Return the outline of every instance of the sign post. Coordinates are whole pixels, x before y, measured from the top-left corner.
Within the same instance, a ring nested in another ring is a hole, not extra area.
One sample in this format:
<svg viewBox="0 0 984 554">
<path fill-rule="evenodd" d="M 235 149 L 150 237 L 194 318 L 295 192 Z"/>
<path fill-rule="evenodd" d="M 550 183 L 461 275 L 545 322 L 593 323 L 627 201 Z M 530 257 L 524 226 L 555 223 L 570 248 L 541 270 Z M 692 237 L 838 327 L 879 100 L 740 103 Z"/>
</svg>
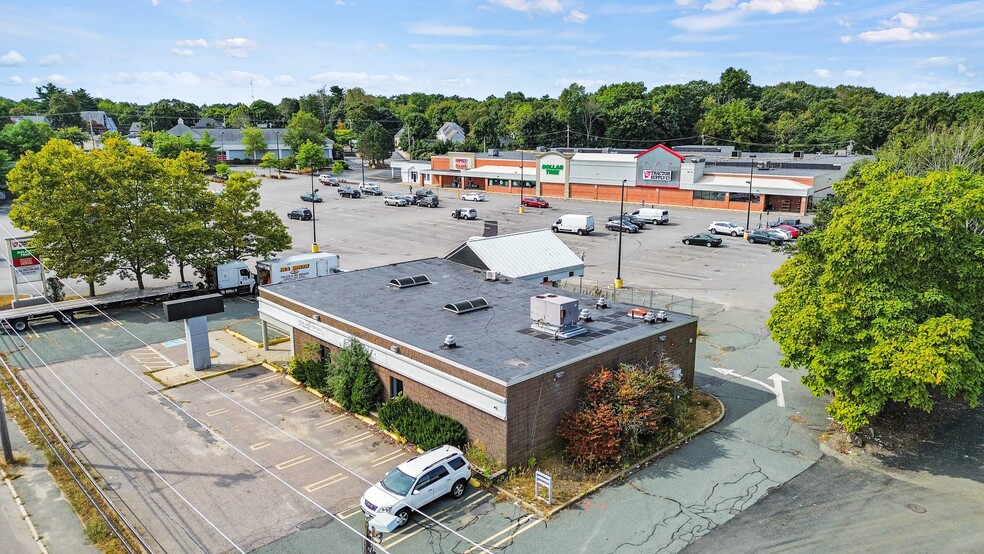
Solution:
<svg viewBox="0 0 984 554">
<path fill-rule="evenodd" d="M 29 235 L 20 237 L 6 237 L 6 254 L 9 261 L 8 267 L 10 274 L 13 295 L 15 299 L 19 298 L 18 285 L 38 281 L 43 282 L 44 278 L 43 266 L 38 258 L 34 256 L 28 245 Z M 42 296 L 44 289 L 42 285 Z"/>
<path fill-rule="evenodd" d="M 535 471 L 534 491 L 536 498 L 542 498 L 540 495 L 539 490 L 541 486 L 547 488 L 547 503 L 552 506 L 552 477 L 547 473 L 539 471 Z"/>
</svg>

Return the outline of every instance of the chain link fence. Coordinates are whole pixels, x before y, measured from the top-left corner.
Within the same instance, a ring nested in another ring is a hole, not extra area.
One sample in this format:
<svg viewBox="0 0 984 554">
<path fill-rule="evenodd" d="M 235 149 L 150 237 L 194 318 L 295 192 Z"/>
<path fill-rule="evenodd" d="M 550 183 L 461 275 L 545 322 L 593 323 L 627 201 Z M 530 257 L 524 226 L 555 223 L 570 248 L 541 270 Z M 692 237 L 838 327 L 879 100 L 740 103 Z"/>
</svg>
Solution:
<svg viewBox="0 0 984 554">
<path fill-rule="evenodd" d="M 694 315 L 694 298 L 660 293 L 654 290 L 626 288 L 615 289 L 612 284 L 603 284 L 579 278 L 561 281 L 556 283 L 557 288 L 568 290 L 582 295 L 594 297 L 604 296 L 612 301 L 662 309 Z"/>
</svg>

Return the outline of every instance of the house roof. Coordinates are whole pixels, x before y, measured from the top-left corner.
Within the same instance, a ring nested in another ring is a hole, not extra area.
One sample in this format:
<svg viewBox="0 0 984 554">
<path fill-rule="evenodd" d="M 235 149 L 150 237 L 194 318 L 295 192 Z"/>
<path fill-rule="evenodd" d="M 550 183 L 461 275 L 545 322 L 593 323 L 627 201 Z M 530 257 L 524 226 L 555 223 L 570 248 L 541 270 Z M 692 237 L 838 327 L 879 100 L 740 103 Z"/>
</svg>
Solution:
<svg viewBox="0 0 984 554">
<path fill-rule="evenodd" d="M 584 262 L 564 242 L 548 229 L 542 229 L 488 237 L 472 237 L 446 257 L 455 260 L 456 254 L 465 254 L 466 250 L 473 254 L 485 269 L 496 271 L 507 277 L 519 279 L 537 278 L 560 272 L 579 271 L 583 274 Z"/>
<path fill-rule="evenodd" d="M 261 296 L 279 297 L 303 308 L 303 317 L 322 314 L 390 340 L 402 350 L 414 350 L 506 386 L 566 367 L 581 359 L 624 346 L 627 342 L 656 337 L 670 329 L 696 321 L 696 317 L 668 311 L 669 321 L 650 325 L 626 315 L 630 305 L 610 301 L 610 309 L 594 311 L 594 320 L 583 325 L 589 332 L 567 340 L 554 340 L 553 335 L 531 330 L 530 299 L 538 294 L 553 293 L 580 300 L 580 307 L 593 308 L 596 298 L 513 279 L 485 280 L 483 271 L 440 258 L 430 258 L 344 272 L 322 277 L 261 287 Z M 479 298 L 489 301 L 490 308 L 457 315 L 443 308 L 446 304 Z M 425 274 L 431 283 L 400 289 L 389 286 L 389 280 Z M 450 333 L 456 337 L 457 348 L 443 349 L 443 341 Z"/>
</svg>

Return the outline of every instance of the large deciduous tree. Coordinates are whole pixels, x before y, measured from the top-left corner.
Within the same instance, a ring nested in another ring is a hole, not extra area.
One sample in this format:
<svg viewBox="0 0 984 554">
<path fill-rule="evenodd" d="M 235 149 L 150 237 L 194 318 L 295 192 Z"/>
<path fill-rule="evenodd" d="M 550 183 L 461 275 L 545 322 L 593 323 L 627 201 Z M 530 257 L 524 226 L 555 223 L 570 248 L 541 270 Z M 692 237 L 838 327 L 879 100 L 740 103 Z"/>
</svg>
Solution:
<svg viewBox="0 0 984 554">
<path fill-rule="evenodd" d="M 389 158 L 392 154 L 394 147 L 392 136 L 378 123 L 373 122 L 369 125 L 364 133 L 360 137 L 358 143 L 358 150 L 364 161 L 368 160 L 370 164 L 375 164 Z"/>
<path fill-rule="evenodd" d="M 321 132 L 322 126 L 318 119 L 309 113 L 305 112 L 297 112 L 291 119 L 282 137 L 283 142 L 296 154 L 300 148 L 304 143 L 309 141 L 318 144 L 323 144 L 325 140 L 324 134 Z"/>
<path fill-rule="evenodd" d="M 215 201 L 215 197 L 208 188 L 208 181 L 205 176 L 208 166 L 205 157 L 199 152 L 183 151 L 174 159 L 168 159 L 163 162 L 163 179 L 165 186 L 165 204 L 168 215 L 168 225 L 164 227 L 161 237 L 170 261 L 178 266 L 181 282 L 186 281 L 185 268 L 189 266 L 200 267 L 207 266 L 211 259 L 213 235 L 209 232 L 208 226 Z"/>
<path fill-rule="evenodd" d="M 291 238 L 281 218 L 275 212 L 258 209 L 260 197 L 258 191 L 262 181 L 251 172 L 232 173 L 226 183 L 221 194 L 216 195 L 211 221 L 210 229 L 213 239 L 214 262 L 228 260 L 241 260 L 247 257 L 267 258 L 273 253 L 289 249 L 291 245 Z"/>
<path fill-rule="evenodd" d="M 984 263 L 984 176 L 972 174 L 960 168 L 913 177 L 892 169 L 890 163 L 878 162 L 864 167 L 857 176 L 834 185 L 844 205 L 835 207 L 825 228 L 801 238 L 793 256 L 772 276 L 781 289 L 767 325 L 784 353 L 782 365 L 806 368 L 804 382 L 815 395 L 833 394 L 827 411 L 850 431 L 856 431 L 891 402 L 931 411 L 935 392 L 950 398 L 960 396 L 972 406 L 978 405 L 984 385 L 984 281 L 979 274 Z"/>
<path fill-rule="evenodd" d="M 15 124 L 5 126 L 0 134 L 0 148 L 6 151 L 16 160 L 29 151 L 39 152 L 53 135 L 53 129 L 45 123 L 37 123 L 27 119 L 23 119 Z"/>
<path fill-rule="evenodd" d="M 242 138 L 244 149 L 244 153 L 255 161 L 258 155 L 265 153 L 268 148 L 268 144 L 264 138 L 262 130 L 253 126 L 248 126 L 242 129 Z"/>
</svg>

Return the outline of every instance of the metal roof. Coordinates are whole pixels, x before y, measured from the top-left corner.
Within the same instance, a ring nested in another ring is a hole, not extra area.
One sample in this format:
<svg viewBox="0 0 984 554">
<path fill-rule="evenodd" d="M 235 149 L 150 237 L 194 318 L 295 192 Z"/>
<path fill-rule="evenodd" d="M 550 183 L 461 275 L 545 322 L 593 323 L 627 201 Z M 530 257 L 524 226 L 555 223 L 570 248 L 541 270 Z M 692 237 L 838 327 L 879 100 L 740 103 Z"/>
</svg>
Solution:
<svg viewBox="0 0 984 554">
<path fill-rule="evenodd" d="M 507 277 L 519 279 L 571 270 L 583 273 L 584 263 L 564 242 L 548 229 L 542 229 L 488 237 L 472 237 L 465 244 L 490 270 L 494 270 Z"/>
<path fill-rule="evenodd" d="M 697 190 L 727 192 L 747 193 L 749 189 L 748 173 L 733 176 L 717 175 L 706 175 L 695 184 L 681 184 L 680 189 L 685 190 Z M 767 178 L 756 175 L 752 180 L 753 193 L 760 193 L 801 197 L 809 196 L 813 187 L 790 179 L 776 178 Z"/>
<path fill-rule="evenodd" d="M 627 343 L 643 339 L 653 340 L 670 329 L 697 321 L 694 316 L 669 311 L 669 322 L 650 324 L 626 316 L 630 305 L 609 301 L 610 309 L 594 310 L 595 299 L 565 290 L 563 295 L 578 299 L 581 306 L 595 311 L 593 321 L 585 323 L 587 334 L 565 340 L 555 340 L 551 335 L 531 330 L 530 298 L 553 289 L 521 280 L 505 279 L 487 282 L 483 271 L 440 258 L 428 258 L 262 287 L 260 295 L 281 297 L 302 307 L 299 318 L 310 318 L 310 313 L 319 313 L 367 330 L 402 348 L 415 350 L 508 386 L 567 366 L 579 360 L 621 347 Z M 479 297 L 487 300 L 492 308 L 457 315 L 443 309 L 448 300 Z M 391 279 L 425 273 L 432 279 L 432 285 L 400 290 L 388 286 Z M 457 348 L 443 348 L 443 341 L 448 334 L 455 335 Z"/>
</svg>

